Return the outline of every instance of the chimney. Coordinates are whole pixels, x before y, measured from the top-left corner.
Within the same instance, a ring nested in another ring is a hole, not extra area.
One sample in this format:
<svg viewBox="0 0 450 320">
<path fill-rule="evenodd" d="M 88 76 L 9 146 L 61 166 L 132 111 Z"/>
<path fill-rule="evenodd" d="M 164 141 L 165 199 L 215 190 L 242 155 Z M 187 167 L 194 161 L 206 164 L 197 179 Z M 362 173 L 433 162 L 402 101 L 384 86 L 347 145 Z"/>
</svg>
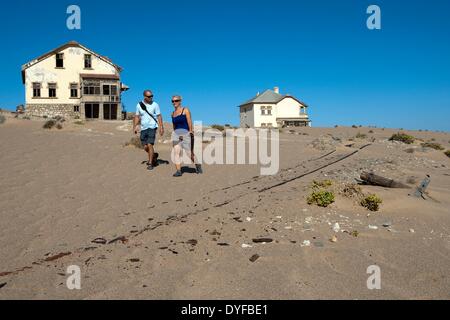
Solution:
<svg viewBox="0 0 450 320">
<path fill-rule="evenodd" d="M 274 92 L 278 94 L 279 94 L 279 87 L 274 87 Z"/>
</svg>

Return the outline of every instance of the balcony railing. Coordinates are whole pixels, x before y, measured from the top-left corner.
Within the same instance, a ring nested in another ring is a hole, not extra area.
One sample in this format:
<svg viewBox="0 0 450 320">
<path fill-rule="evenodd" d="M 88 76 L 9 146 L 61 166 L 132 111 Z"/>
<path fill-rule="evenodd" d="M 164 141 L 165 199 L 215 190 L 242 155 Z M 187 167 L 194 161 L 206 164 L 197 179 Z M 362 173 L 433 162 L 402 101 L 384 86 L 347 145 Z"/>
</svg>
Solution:
<svg viewBox="0 0 450 320">
<path fill-rule="evenodd" d="M 116 103 L 121 102 L 120 96 L 115 96 L 95 95 L 83 95 L 81 98 L 81 102 L 90 102 L 109 103 Z"/>
</svg>

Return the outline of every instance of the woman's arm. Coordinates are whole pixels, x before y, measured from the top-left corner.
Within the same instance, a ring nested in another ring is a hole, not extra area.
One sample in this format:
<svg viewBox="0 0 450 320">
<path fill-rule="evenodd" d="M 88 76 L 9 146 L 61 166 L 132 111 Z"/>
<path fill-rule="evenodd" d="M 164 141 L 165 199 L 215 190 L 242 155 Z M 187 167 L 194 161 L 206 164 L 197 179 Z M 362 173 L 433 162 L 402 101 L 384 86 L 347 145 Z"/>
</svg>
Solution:
<svg viewBox="0 0 450 320">
<path fill-rule="evenodd" d="M 190 110 L 187 108 L 185 108 L 185 112 L 188 124 L 190 134 L 191 133 L 193 133 L 193 128 L 191 114 Z"/>
</svg>

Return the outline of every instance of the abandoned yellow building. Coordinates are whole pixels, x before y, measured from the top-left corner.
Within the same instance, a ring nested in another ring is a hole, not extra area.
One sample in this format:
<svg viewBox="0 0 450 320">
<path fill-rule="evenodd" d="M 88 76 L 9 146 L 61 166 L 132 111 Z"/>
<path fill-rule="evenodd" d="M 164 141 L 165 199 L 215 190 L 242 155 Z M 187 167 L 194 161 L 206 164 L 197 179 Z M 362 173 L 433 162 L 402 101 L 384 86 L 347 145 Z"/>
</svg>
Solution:
<svg viewBox="0 0 450 320">
<path fill-rule="evenodd" d="M 73 40 L 33 60 L 22 66 L 22 80 L 25 87 L 25 112 L 27 116 L 42 117 L 52 117 L 61 116 L 66 118 L 87 119 L 118 120 L 122 119 L 122 112 L 121 93 L 129 88 L 121 82 L 120 74 L 123 68 L 113 63 L 108 57 L 100 55 Z"/>
</svg>

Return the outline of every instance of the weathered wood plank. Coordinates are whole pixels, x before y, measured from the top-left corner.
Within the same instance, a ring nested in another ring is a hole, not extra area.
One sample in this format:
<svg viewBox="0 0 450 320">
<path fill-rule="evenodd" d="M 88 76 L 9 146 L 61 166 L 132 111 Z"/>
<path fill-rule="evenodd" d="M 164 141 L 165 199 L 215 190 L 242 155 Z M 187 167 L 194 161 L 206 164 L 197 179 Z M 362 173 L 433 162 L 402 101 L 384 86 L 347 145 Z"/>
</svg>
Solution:
<svg viewBox="0 0 450 320">
<path fill-rule="evenodd" d="M 360 176 L 361 180 L 366 183 L 372 185 L 380 186 L 390 188 L 402 188 L 409 189 L 410 187 L 400 182 L 374 174 L 375 173 L 362 172 Z"/>
</svg>

